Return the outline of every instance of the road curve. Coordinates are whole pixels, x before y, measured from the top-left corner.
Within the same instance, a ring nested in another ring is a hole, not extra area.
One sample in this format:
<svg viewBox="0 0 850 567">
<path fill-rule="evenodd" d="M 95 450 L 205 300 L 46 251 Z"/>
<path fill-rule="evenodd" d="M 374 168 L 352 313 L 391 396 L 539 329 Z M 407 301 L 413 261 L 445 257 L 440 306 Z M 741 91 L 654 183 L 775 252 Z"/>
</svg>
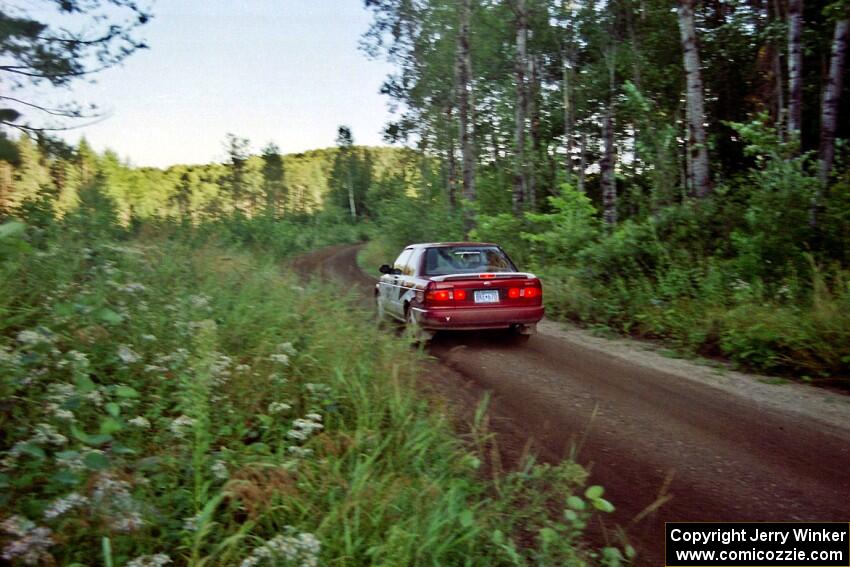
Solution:
<svg viewBox="0 0 850 567">
<path fill-rule="evenodd" d="M 519 446 L 532 441 L 543 459 L 556 460 L 572 454 L 591 470 L 591 482 L 605 486 L 608 498 L 618 507 L 613 517 L 639 551 L 638 565 L 662 565 L 664 521 L 850 521 L 850 424 L 825 423 L 814 416 L 786 411 L 773 405 L 676 374 L 670 373 L 571 340 L 562 334 L 542 332 L 525 345 L 514 345 L 497 334 L 479 333 L 437 335 L 428 351 L 440 361 L 429 369 L 435 381 L 464 396 L 475 390 L 493 392 L 501 418 L 512 423 L 498 431 L 505 446 Z M 339 279 L 362 290 L 364 301 L 370 300 L 374 282 L 360 271 L 356 264 L 357 245 L 329 248 L 299 259 L 299 269 Z M 647 511 L 662 495 L 666 502 L 656 511 Z M 847 404 L 837 393 L 832 404 Z"/>
</svg>

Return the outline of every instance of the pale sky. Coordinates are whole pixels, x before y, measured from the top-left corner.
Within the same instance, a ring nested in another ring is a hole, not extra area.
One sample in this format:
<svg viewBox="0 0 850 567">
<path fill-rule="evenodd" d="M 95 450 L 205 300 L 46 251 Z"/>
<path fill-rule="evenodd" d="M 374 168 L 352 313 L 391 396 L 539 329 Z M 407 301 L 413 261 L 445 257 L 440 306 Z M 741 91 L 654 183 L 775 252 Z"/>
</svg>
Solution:
<svg viewBox="0 0 850 567">
<path fill-rule="evenodd" d="M 74 98 L 95 103 L 111 114 L 104 122 L 60 134 L 74 144 L 84 135 L 98 152 L 110 147 L 135 165 L 150 166 L 221 161 L 224 157 L 223 141 L 228 131 L 249 139 L 255 152 L 272 140 L 286 153 L 334 145 L 338 125 L 350 125 L 357 144 L 381 145 L 381 130 L 388 119 L 387 98 L 377 93 L 390 67 L 382 62 L 370 60 L 357 48 L 360 35 L 368 28 L 370 17 L 361 0 L 159 0 L 153 6 L 154 19 L 138 33 L 151 47 L 135 54 L 118 67 L 99 74 L 95 85 L 75 84 Z"/>
</svg>

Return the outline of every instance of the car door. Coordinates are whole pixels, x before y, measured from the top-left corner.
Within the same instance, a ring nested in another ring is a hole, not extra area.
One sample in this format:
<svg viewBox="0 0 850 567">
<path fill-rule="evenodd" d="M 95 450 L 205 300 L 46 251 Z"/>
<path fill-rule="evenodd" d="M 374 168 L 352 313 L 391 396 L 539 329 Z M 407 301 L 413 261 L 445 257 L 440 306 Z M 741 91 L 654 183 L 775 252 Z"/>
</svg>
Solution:
<svg viewBox="0 0 850 567">
<path fill-rule="evenodd" d="M 404 304 L 412 301 L 415 294 L 415 290 L 417 274 L 417 267 L 421 260 L 422 249 L 414 248 L 409 256 L 403 259 L 404 263 L 401 267 L 401 273 L 398 278 L 398 291 L 399 295 L 397 301 L 398 313 L 404 317 Z"/>
<path fill-rule="evenodd" d="M 404 316 L 403 309 L 400 300 L 402 290 L 401 283 L 401 279 L 408 262 L 413 253 L 413 249 L 405 249 L 399 256 L 393 264 L 393 274 L 388 274 L 386 277 L 387 292 L 385 305 L 388 312 L 393 315 L 400 318 Z"/>
</svg>

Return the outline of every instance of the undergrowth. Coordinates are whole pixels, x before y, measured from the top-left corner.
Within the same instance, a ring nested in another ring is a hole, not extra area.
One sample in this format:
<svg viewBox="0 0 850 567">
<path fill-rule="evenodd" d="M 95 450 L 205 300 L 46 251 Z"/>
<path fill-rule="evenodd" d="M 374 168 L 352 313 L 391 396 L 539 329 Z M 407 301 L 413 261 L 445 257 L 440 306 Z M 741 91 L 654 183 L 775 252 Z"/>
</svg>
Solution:
<svg viewBox="0 0 850 567">
<path fill-rule="evenodd" d="M 38 226 L 12 220 L 0 225 L 0 524 L 0 555 L 12 564 L 111 565 L 145 566 L 160 565 L 619 565 L 625 554 L 612 546 L 595 552 L 582 544 L 582 533 L 592 514 L 611 511 L 600 487 L 583 488 L 587 473 L 576 464 L 527 465 L 492 482 L 478 471 L 484 456 L 458 440 L 447 419 L 414 392 L 411 383 L 417 355 L 402 338 L 379 333 L 338 289 L 304 284 L 279 268 L 278 252 L 245 251 L 189 229 L 135 228 L 135 235 L 101 222 L 82 229 L 68 219 Z"/>
</svg>

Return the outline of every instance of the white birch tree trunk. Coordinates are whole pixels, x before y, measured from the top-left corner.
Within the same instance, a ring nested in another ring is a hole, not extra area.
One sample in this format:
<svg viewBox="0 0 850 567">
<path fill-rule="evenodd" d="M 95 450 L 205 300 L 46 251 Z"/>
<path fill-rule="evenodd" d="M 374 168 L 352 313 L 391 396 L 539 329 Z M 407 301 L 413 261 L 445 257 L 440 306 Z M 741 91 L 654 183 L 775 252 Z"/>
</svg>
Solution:
<svg viewBox="0 0 850 567">
<path fill-rule="evenodd" d="M 694 19 L 694 0 L 680 0 L 678 11 L 678 19 L 683 49 L 683 58 L 686 77 L 686 120 L 688 131 L 688 154 L 691 160 L 689 175 L 692 176 L 692 184 L 695 195 L 700 198 L 708 196 L 711 191 L 710 171 L 705 128 L 704 94 L 699 53 L 697 46 Z"/>
<path fill-rule="evenodd" d="M 839 101 L 843 86 L 843 75 L 850 20 L 844 19 L 836 22 L 832 45 L 828 80 L 826 85 L 822 104 L 819 158 L 819 177 L 823 187 L 827 184 L 834 159 L 835 147 L 835 140 L 838 118 Z"/>
<path fill-rule="evenodd" d="M 803 0 L 789 0 L 788 23 L 788 70 L 789 78 L 788 125 L 789 139 L 799 138 L 801 126 L 802 112 L 802 100 L 803 80 L 802 73 L 803 57 L 801 39 L 803 24 Z"/>
<path fill-rule="evenodd" d="M 525 0 L 517 0 L 516 11 L 517 21 L 516 44 L 515 76 L 516 84 L 515 132 L 514 184 L 512 198 L 513 212 L 518 215 L 522 212 L 527 191 L 526 160 L 526 129 L 527 91 L 526 87 L 527 49 L 527 16 Z"/>
<path fill-rule="evenodd" d="M 471 78 L 472 74 L 470 40 L 471 0 L 463 0 L 460 10 L 460 28 L 458 36 L 458 80 L 460 132 L 462 160 L 462 193 L 465 200 L 470 202 L 475 200 L 476 195 L 475 182 L 475 151 L 472 136 L 472 91 Z"/>
</svg>

